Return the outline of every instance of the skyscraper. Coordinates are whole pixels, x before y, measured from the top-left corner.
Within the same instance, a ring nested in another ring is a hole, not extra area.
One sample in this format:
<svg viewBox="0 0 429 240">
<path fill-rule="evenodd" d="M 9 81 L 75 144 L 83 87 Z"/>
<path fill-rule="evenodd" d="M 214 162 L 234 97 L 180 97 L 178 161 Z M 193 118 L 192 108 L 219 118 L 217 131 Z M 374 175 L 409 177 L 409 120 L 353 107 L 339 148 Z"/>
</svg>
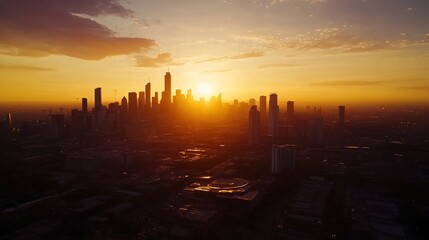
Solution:
<svg viewBox="0 0 429 240">
<path fill-rule="evenodd" d="M 171 76 L 170 72 L 166 72 L 165 77 L 165 90 L 164 88 L 165 94 L 165 99 L 164 101 L 164 96 L 162 96 L 163 98 L 162 100 L 165 104 L 170 105 L 171 103 L 172 92 L 171 81 Z"/>
<path fill-rule="evenodd" d="M 339 118 L 338 123 L 341 127 L 342 126 L 345 124 L 345 106 L 339 106 L 338 110 L 339 112 Z"/>
<path fill-rule="evenodd" d="M 86 113 L 88 111 L 88 107 L 87 98 L 82 98 L 82 112 Z"/>
<path fill-rule="evenodd" d="M 278 174 L 284 171 L 284 170 L 292 172 L 295 171 L 295 146 L 293 145 L 274 145 L 272 146 L 271 167 L 271 172 L 274 174 Z"/>
<path fill-rule="evenodd" d="M 254 105 L 250 108 L 248 120 L 249 124 L 248 135 L 249 133 L 249 144 L 252 145 L 256 145 L 259 141 L 260 121 L 260 114 L 258 110 L 257 112 L 257 107 L 258 106 Z"/>
<path fill-rule="evenodd" d="M 292 121 L 294 117 L 294 102 L 292 101 L 288 101 L 287 104 L 287 112 L 286 116 L 288 121 Z"/>
<path fill-rule="evenodd" d="M 277 101 L 277 94 L 270 94 L 269 107 L 269 117 L 268 130 L 268 134 L 274 137 L 277 137 L 279 132 L 279 107 Z"/>
<path fill-rule="evenodd" d="M 146 101 L 146 108 L 148 111 L 151 107 L 151 83 L 149 83 L 151 82 L 147 83 L 145 87 Z"/>
<path fill-rule="evenodd" d="M 137 120 L 138 116 L 138 108 L 137 97 L 137 93 L 133 92 L 129 92 L 128 96 L 128 119 L 131 123 L 132 122 L 136 120 Z"/>
<path fill-rule="evenodd" d="M 260 96 L 259 101 L 259 105 L 260 105 L 259 109 L 260 109 L 261 120 L 263 121 L 267 114 L 266 103 L 267 97 L 265 96 Z"/>
<path fill-rule="evenodd" d="M 95 96 L 95 109 L 97 110 L 101 109 L 102 105 L 102 101 L 101 88 L 99 87 L 94 90 Z"/>
<path fill-rule="evenodd" d="M 257 105 L 256 104 L 256 100 L 254 98 L 250 98 L 252 99 L 249 99 L 249 106 Z"/>
<path fill-rule="evenodd" d="M 139 92 L 138 103 L 138 108 L 139 120 L 142 120 L 144 117 L 145 98 L 145 92 L 141 91 Z"/>
</svg>

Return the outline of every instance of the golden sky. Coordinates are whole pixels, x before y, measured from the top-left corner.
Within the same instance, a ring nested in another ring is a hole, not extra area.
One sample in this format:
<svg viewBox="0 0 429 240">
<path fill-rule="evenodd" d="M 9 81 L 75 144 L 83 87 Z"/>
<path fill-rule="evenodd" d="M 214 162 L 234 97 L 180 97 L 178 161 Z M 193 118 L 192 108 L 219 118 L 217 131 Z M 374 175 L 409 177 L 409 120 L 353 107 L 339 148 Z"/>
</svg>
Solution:
<svg viewBox="0 0 429 240">
<path fill-rule="evenodd" d="M 163 75 L 169 69 L 172 75 L 173 89 L 192 89 L 196 98 L 207 97 L 207 87 L 212 94 L 222 93 L 223 99 L 230 100 L 237 98 L 243 100 L 275 92 L 279 95 L 279 100 L 371 103 L 387 101 L 394 102 L 429 102 L 429 2 L 425 0 L 239 0 L 232 1 L 208 0 L 127 0 L 41 0 L 0 0 L 0 101 L 74 101 L 85 96 L 92 102 L 94 88 L 102 86 L 104 103 L 114 100 L 117 89 L 117 101 L 129 92 L 143 91 L 145 84 L 150 80 L 155 91 L 163 91 Z"/>
</svg>

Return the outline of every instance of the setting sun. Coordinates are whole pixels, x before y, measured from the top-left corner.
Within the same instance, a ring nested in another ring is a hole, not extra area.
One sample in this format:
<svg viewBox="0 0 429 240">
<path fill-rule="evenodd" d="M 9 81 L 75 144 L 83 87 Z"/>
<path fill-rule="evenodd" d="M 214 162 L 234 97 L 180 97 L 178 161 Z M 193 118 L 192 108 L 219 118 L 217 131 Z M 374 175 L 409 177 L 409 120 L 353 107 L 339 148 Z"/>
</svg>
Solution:
<svg viewBox="0 0 429 240">
<path fill-rule="evenodd" d="M 212 93 L 212 88 L 210 84 L 206 83 L 203 83 L 199 85 L 198 92 L 200 96 L 207 99 L 210 98 L 210 97 Z"/>
</svg>

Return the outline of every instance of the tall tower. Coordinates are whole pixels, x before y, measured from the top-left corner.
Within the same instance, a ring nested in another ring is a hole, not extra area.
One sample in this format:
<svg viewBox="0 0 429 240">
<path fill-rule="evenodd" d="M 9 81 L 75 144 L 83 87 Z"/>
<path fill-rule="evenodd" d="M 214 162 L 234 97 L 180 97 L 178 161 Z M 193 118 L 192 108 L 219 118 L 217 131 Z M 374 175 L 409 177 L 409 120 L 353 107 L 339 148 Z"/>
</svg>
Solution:
<svg viewBox="0 0 429 240">
<path fill-rule="evenodd" d="M 142 120 L 144 117 L 145 98 L 145 92 L 141 91 L 139 92 L 138 101 L 138 108 L 139 120 Z"/>
<path fill-rule="evenodd" d="M 248 135 L 249 133 L 249 144 L 252 145 L 256 145 L 259 141 L 260 121 L 260 114 L 258 110 L 257 112 L 257 107 L 258 106 L 254 105 L 250 108 L 248 120 L 249 124 Z"/>
<path fill-rule="evenodd" d="M 267 114 L 267 107 L 266 103 L 267 101 L 267 97 L 265 96 L 260 96 L 259 101 L 259 106 L 261 118 L 261 120 L 263 123 L 265 119 Z"/>
<path fill-rule="evenodd" d="M 128 97 L 128 120 L 131 122 L 137 120 L 138 116 L 138 108 L 137 97 L 137 93 L 133 92 L 129 92 Z"/>
<path fill-rule="evenodd" d="M 170 105 L 171 103 L 172 92 L 171 81 L 171 76 L 170 72 L 166 72 L 165 77 L 165 90 L 164 88 L 165 93 L 165 97 L 166 99 L 162 99 L 162 100 L 165 104 Z M 164 98 L 164 96 L 162 97 Z"/>
<path fill-rule="evenodd" d="M 149 109 L 151 108 L 151 83 L 149 83 L 151 82 L 147 83 L 145 87 L 146 101 L 146 108 Z"/>
<path fill-rule="evenodd" d="M 288 121 L 289 121 L 293 120 L 294 116 L 294 102 L 292 101 L 288 101 L 287 104 L 287 112 L 286 116 Z"/>
<path fill-rule="evenodd" d="M 278 174 L 286 170 L 291 172 L 295 171 L 295 146 L 293 145 L 274 145 L 272 146 L 271 167 L 271 172 L 274 174 Z"/>
<path fill-rule="evenodd" d="M 338 123 L 340 126 L 344 126 L 345 122 L 345 106 L 339 106 L 338 110 L 339 112 L 339 118 Z"/>
<path fill-rule="evenodd" d="M 269 107 L 269 117 L 268 130 L 268 134 L 274 137 L 277 137 L 279 132 L 279 108 L 278 103 L 277 94 L 270 94 Z"/>
<path fill-rule="evenodd" d="M 86 113 L 88 111 L 88 107 L 87 98 L 82 98 L 82 112 Z"/>
<path fill-rule="evenodd" d="M 102 101 L 101 88 L 99 87 L 94 90 L 95 98 L 95 109 L 98 110 L 102 108 Z"/>
</svg>

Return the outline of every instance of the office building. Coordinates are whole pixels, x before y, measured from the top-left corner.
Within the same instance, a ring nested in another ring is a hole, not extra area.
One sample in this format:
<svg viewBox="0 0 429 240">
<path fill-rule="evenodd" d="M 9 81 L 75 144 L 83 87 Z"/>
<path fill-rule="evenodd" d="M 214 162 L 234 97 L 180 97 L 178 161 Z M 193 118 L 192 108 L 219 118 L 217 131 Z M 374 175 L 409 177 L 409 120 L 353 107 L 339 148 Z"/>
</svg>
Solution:
<svg viewBox="0 0 429 240">
<path fill-rule="evenodd" d="M 146 103 L 146 109 L 148 110 L 147 113 L 148 113 L 151 108 L 151 84 L 150 82 L 146 84 L 145 89 L 146 100 L 145 105 Z"/>
<path fill-rule="evenodd" d="M 249 99 L 249 105 L 250 107 L 256 105 L 256 100 L 254 98 L 250 98 L 252 99 Z"/>
<path fill-rule="evenodd" d="M 295 146 L 293 145 L 274 145 L 272 146 L 271 167 L 271 171 L 273 174 L 277 174 L 281 173 L 286 170 L 287 171 L 291 172 L 295 171 Z"/>
<path fill-rule="evenodd" d="M 99 87 L 94 90 L 95 98 L 95 109 L 97 110 L 101 109 L 102 105 L 102 97 L 101 88 Z"/>
<path fill-rule="evenodd" d="M 84 113 L 88 112 L 88 105 L 87 98 L 82 98 L 82 112 L 86 112 Z"/>
<path fill-rule="evenodd" d="M 170 72 L 166 72 L 164 79 L 164 88 L 165 96 L 162 96 L 163 97 L 162 100 L 165 104 L 170 105 L 171 103 L 172 93 L 171 76 Z M 165 100 L 164 98 L 165 97 Z"/>
<path fill-rule="evenodd" d="M 145 96 L 145 92 L 141 91 L 139 92 L 138 101 L 138 110 L 139 120 L 142 120 L 144 117 L 145 99 L 146 101 Z"/>
<path fill-rule="evenodd" d="M 269 106 L 269 117 L 268 130 L 268 134 L 274 137 L 277 137 L 279 132 L 279 108 L 278 103 L 277 94 L 272 94 L 270 95 Z"/>
<path fill-rule="evenodd" d="M 137 97 L 137 93 L 133 92 L 129 92 L 128 97 L 128 121 L 133 122 L 137 120 L 138 118 L 138 106 Z"/>
<path fill-rule="evenodd" d="M 60 138 L 64 137 L 65 133 L 65 116 L 62 114 L 54 114 L 49 116 L 51 121 L 51 128 L 52 136 L 55 138 Z"/>
<path fill-rule="evenodd" d="M 261 106 L 259 106 L 261 118 L 262 122 L 263 121 L 265 117 L 266 119 L 267 111 L 267 107 L 266 103 L 267 97 L 265 96 L 260 96 L 259 101 L 259 105 Z"/>
<path fill-rule="evenodd" d="M 257 112 L 257 107 L 258 106 L 254 105 L 250 108 L 248 120 L 249 124 L 248 135 L 249 133 L 249 144 L 251 145 L 255 145 L 259 143 L 260 125 L 260 114 L 258 110 Z"/>
<path fill-rule="evenodd" d="M 292 101 L 288 101 L 287 104 L 287 112 L 286 116 L 288 121 L 293 121 L 294 117 L 294 102 Z"/>
</svg>

